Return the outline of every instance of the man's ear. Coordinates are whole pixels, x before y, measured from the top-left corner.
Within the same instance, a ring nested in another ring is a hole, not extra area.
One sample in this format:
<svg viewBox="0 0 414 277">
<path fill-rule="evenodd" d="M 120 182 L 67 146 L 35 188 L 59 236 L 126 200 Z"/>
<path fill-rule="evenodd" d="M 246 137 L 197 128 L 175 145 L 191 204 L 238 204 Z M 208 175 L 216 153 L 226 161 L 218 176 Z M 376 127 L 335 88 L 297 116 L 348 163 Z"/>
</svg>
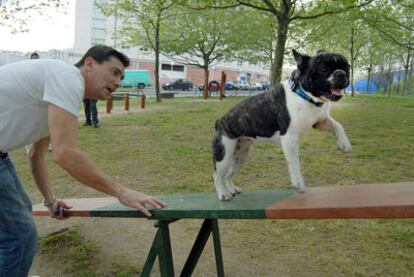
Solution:
<svg viewBox="0 0 414 277">
<path fill-rule="evenodd" d="M 91 70 L 93 65 L 94 65 L 95 61 L 92 57 L 87 57 L 84 62 L 83 66 L 88 70 L 86 71 L 90 71 Z"/>
<path fill-rule="evenodd" d="M 292 52 L 295 60 L 297 64 L 297 68 L 298 68 L 300 72 L 304 72 L 307 67 L 308 67 L 309 61 L 311 57 L 307 55 L 303 55 L 298 52 L 294 49 L 292 49 Z"/>
</svg>

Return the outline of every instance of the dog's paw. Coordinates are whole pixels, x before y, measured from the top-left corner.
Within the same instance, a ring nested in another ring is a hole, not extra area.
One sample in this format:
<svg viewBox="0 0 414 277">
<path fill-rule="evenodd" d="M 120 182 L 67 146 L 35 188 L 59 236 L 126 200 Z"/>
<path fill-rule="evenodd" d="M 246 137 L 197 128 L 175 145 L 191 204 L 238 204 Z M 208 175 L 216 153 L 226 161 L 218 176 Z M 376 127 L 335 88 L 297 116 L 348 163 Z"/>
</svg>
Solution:
<svg viewBox="0 0 414 277">
<path fill-rule="evenodd" d="M 346 138 L 339 140 L 338 138 L 337 143 L 337 149 L 343 152 L 347 153 L 352 151 L 352 146 L 347 138 Z"/>
<path fill-rule="evenodd" d="M 300 187 L 302 188 L 296 188 L 296 190 L 300 193 L 305 193 L 306 192 L 306 188 L 304 187 Z"/>
<path fill-rule="evenodd" d="M 233 194 L 229 192 L 225 192 L 227 193 L 223 193 L 219 195 L 219 200 L 222 201 L 227 201 L 232 200 L 233 196 Z"/>
<path fill-rule="evenodd" d="M 292 187 L 296 190 L 301 193 L 304 193 L 306 190 L 305 184 L 303 183 L 299 184 L 292 184 Z"/>
<path fill-rule="evenodd" d="M 231 192 L 234 197 L 235 195 L 243 192 L 243 189 L 239 187 L 235 186 L 234 185 L 234 190 Z"/>
</svg>

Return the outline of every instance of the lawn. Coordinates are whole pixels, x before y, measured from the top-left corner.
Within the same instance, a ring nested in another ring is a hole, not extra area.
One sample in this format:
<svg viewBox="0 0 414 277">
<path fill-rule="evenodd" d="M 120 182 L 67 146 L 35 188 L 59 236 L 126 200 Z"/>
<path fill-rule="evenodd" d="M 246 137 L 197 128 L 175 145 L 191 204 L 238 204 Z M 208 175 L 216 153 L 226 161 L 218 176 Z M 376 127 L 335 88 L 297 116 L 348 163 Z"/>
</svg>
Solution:
<svg viewBox="0 0 414 277">
<path fill-rule="evenodd" d="M 331 276 L 414 276 L 414 220 L 318 220 L 314 221 L 298 220 L 232 220 L 220 222 L 225 270 L 228 276 Z M 215 120 L 244 98 L 238 97 L 227 97 L 224 101 L 189 98 L 164 100 L 159 105 L 150 100 L 147 104 L 147 111 L 116 114 L 101 118 L 101 127 L 97 128 L 79 127 L 79 145 L 100 168 L 127 186 L 148 193 L 158 195 L 186 192 L 215 191 L 212 179 L 213 168 L 211 146 Z M 336 150 L 334 137 L 330 134 L 312 130 L 303 137 L 300 151 L 303 175 L 308 186 L 337 186 L 354 184 L 414 181 L 414 98 L 402 97 L 357 96 L 347 97 L 333 107 L 332 116 L 343 125 L 353 146 L 353 152 L 345 154 Z M 70 232 L 76 236 L 66 235 L 61 247 L 69 249 L 82 246 L 93 246 L 89 256 L 85 254 L 82 261 L 75 255 L 64 256 L 65 261 L 53 260 L 54 265 L 48 264 L 48 258 L 59 246 L 60 241 L 44 237 L 48 243 L 42 243 L 34 265 L 35 268 L 50 268 L 52 273 L 67 276 L 134 276 L 142 267 L 148 248 L 140 249 L 142 253 L 137 257 L 108 254 L 102 241 L 95 241 L 93 236 L 83 234 L 83 224 L 89 224 L 87 220 L 71 219 L 64 224 L 71 226 Z M 249 159 L 234 179 L 235 184 L 247 190 L 290 186 L 287 168 L 281 149 L 270 144 L 257 146 Z M 104 196 L 100 193 L 81 185 L 53 163 L 49 156 L 50 172 L 55 194 L 69 198 Z M 31 178 L 24 150 L 20 149 L 11 154 L 22 181 L 34 202 L 39 202 L 41 198 Z M 214 262 L 211 256 L 200 261 L 200 267 L 194 276 L 214 276 Z M 192 221 L 187 225 L 183 220 L 173 232 L 183 232 L 184 236 L 195 233 L 197 224 Z M 50 219 L 36 219 L 42 236 L 47 233 L 41 225 L 48 224 L 50 229 L 56 229 L 61 225 Z M 175 250 L 174 255 L 183 260 L 187 254 Z M 110 233 L 105 235 L 110 240 L 122 241 L 122 237 L 112 238 Z M 115 101 L 115 109 L 122 109 L 123 102 Z M 147 245 L 155 232 L 147 235 Z M 105 231 L 98 228 L 90 232 L 100 233 Z M 102 227 L 106 224 L 89 219 Z M 114 219 L 109 223 L 112 227 L 118 221 Z M 72 244 L 68 243 L 71 238 L 78 241 Z"/>
</svg>

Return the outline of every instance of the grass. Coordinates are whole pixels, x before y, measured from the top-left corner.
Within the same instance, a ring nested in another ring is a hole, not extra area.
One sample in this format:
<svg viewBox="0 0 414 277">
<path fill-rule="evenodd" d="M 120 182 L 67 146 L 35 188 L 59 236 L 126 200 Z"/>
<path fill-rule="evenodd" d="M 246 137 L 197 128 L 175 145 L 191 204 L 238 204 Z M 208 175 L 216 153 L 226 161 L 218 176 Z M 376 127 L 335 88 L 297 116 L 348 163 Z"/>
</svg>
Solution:
<svg viewBox="0 0 414 277">
<path fill-rule="evenodd" d="M 224 101 L 192 99 L 166 99 L 160 104 L 149 101 L 146 105 L 155 109 L 140 113 L 130 113 L 102 118 L 100 129 L 79 127 L 79 145 L 99 167 L 128 187 L 156 195 L 186 192 L 214 191 L 212 180 L 213 167 L 211 155 L 211 141 L 214 131 L 214 121 L 244 98 L 228 97 Z M 223 247 L 244 261 L 240 266 L 240 273 L 259 266 L 263 275 L 273 276 L 279 272 L 281 276 L 414 276 L 414 243 L 413 220 L 326 220 L 314 221 L 264 220 L 221 221 Z M 336 186 L 365 183 L 414 181 L 414 97 L 359 96 L 344 98 L 332 111 L 333 117 L 343 125 L 353 146 L 353 152 L 348 154 L 337 152 L 333 135 L 312 130 L 305 135 L 301 142 L 301 154 L 302 171 L 308 186 Z M 235 179 L 235 184 L 247 190 L 289 186 L 287 167 L 281 149 L 271 145 L 260 145 L 255 148 L 252 155 Z M 50 161 L 50 173 L 56 195 L 69 197 L 94 197 L 102 194 L 79 184 Z M 74 247 L 77 253 L 68 258 L 74 267 L 65 270 L 79 269 L 77 276 L 85 276 L 99 269 L 84 264 L 83 256 L 89 261 L 90 253 L 98 250 L 83 241 Z M 27 189 L 36 192 L 23 149 L 14 152 L 12 156 L 20 176 Z M 126 258 L 113 262 L 111 273 L 119 276 L 132 276 L 139 270 Z M 121 109 L 123 104 L 117 100 L 114 107 Z M 76 241 L 80 238 L 70 236 L 66 239 Z M 36 193 L 35 201 L 41 199 Z M 60 246 L 61 240 L 53 242 Z M 81 245 L 86 245 L 83 251 Z"/>
<path fill-rule="evenodd" d="M 40 252 L 48 257 L 52 263 L 59 263 L 64 260 L 65 266 L 63 272 L 75 274 L 78 276 L 95 276 L 91 264 L 93 263 L 94 257 L 98 251 L 98 247 L 93 242 L 85 240 L 79 232 L 78 228 L 75 226 L 70 228 L 65 228 L 41 238 L 39 244 Z"/>
</svg>

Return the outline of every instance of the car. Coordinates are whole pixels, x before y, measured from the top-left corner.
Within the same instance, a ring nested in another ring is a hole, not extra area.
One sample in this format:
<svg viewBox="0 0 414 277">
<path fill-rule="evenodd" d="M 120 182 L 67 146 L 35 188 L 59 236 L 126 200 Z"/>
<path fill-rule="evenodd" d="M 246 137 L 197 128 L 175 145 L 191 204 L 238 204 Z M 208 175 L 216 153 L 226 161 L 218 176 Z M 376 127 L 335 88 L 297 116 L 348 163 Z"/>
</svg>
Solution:
<svg viewBox="0 0 414 277">
<path fill-rule="evenodd" d="M 220 83 L 217 81 L 214 80 L 209 82 L 209 89 L 207 90 L 212 91 L 216 91 L 220 90 Z M 197 88 L 201 91 L 203 91 L 204 87 L 204 84 L 202 84 Z"/>
<path fill-rule="evenodd" d="M 253 90 L 262 90 L 262 84 L 257 82 L 253 83 L 251 83 L 251 87 L 249 87 Z"/>
<path fill-rule="evenodd" d="M 238 89 L 243 90 L 249 90 L 250 88 L 250 84 L 245 80 L 239 80 L 237 85 L 238 87 Z"/>
<path fill-rule="evenodd" d="M 263 81 L 261 82 L 262 88 L 262 90 L 269 90 L 270 88 L 270 83 L 267 81 Z"/>
<path fill-rule="evenodd" d="M 225 86 L 225 90 L 234 90 L 235 88 L 233 82 L 226 82 L 224 88 Z"/>
<path fill-rule="evenodd" d="M 233 86 L 234 84 L 235 89 L 242 90 L 249 90 L 250 88 L 250 84 L 245 80 L 235 80 L 237 81 L 233 81 Z"/>
<path fill-rule="evenodd" d="M 165 90 L 192 90 L 193 88 L 193 83 L 188 80 L 184 79 L 177 79 L 177 80 L 163 84 L 162 87 Z"/>
</svg>

